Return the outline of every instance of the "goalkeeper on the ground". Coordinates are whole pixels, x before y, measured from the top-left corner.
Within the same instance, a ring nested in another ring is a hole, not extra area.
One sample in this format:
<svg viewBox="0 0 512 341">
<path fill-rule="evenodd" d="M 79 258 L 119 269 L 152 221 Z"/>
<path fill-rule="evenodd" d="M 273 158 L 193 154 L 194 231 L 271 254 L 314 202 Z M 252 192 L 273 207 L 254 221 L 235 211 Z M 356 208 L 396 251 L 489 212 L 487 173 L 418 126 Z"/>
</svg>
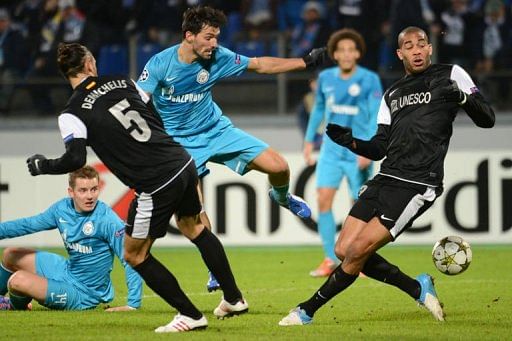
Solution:
<svg viewBox="0 0 512 341">
<path fill-rule="evenodd" d="M 125 311 L 137 309 L 141 305 L 142 287 L 142 278 L 123 260 L 124 224 L 108 205 L 98 200 L 99 190 L 99 175 L 94 168 L 86 166 L 69 174 L 69 197 L 59 200 L 42 213 L 31 217 L 0 223 L 0 239 L 13 238 L 47 230 L 58 229 L 69 258 L 53 253 L 31 249 L 9 247 L 4 249 L 0 270 L 0 310 L 24 310 L 31 307 L 30 301 L 34 299 L 47 308 L 62 310 L 82 310 L 94 308 L 100 304 L 112 301 L 114 297 L 114 290 L 110 275 L 112 270 L 114 255 L 120 259 L 125 269 L 128 295 L 127 305 L 106 309 L 110 311 Z M 9 297 L 4 296 L 9 291 Z"/>
</svg>

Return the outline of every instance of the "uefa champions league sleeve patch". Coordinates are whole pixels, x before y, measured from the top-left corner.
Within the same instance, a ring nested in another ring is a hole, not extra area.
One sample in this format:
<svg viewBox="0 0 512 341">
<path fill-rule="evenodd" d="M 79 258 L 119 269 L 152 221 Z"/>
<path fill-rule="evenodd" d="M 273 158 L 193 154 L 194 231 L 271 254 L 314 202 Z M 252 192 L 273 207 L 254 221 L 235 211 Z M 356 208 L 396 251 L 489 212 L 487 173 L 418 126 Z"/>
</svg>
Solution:
<svg viewBox="0 0 512 341">
<path fill-rule="evenodd" d="M 144 69 L 139 77 L 138 81 L 142 82 L 146 81 L 149 77 L 149 73 L 147 69 L 145 67 Z"/>
</svg>

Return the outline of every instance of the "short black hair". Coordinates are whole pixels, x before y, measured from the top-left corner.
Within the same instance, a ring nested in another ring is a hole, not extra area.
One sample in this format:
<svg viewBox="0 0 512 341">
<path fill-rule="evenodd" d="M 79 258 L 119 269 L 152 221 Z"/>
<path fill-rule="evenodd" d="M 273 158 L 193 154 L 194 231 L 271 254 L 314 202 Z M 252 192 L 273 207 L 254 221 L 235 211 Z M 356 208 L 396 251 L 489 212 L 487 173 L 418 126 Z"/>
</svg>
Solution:
<svg viewBox="0 0 512 341">
<path fill-rule="evenodd" d="M 414 26 L 410 26 L 408 27 L 407 27 L 400 32 L 397 38 L 398 48 L 402 48 L 401 47 L 403 43 L 403 38 L 406 34 L 413 33 L 422 33 L 425 37 L 427 43 L 431 43 L 429 42 L 429 38 L 426 32 L 422 29 L 418 27 Z"/>
<path fill-rule="evenodd" d="M 209 26 L 219 28 L 227 23 L 227 19 L 224 13 L 220 10 L 212 8 L 208 6 L 196 6 L 187 9 L 183 14 L 182 29 L 183 37 L 187 31 L 189 31 L 194 34 L 198 34 L 202 30 L 204 26 Z"/>
<path fill-rule="evenodd" d="M 347 39 L 351 40 L 355 43 L 356 47 L 360 54 L 360 58 L 365 54 L 366 50 L 366 45 L 363 37 L 358 32 L 353 29 L 348 28 L 344 28 L 333 33 L 330 37 L 327 44 L 327 51 L 330 58 L 334 60 L 334 52 L 336 51 L 338 42 L 342 40 Z"/>
</svg>

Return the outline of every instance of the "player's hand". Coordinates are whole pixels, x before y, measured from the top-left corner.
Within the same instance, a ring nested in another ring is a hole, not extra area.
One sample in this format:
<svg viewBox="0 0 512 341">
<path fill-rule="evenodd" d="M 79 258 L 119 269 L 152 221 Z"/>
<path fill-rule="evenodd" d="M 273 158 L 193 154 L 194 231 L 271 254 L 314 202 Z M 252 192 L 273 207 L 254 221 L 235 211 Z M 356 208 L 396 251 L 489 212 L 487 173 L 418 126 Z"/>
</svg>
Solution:
<svg viewBox="0 0 512 341">
<path fill-rule="evenodd" d="M 35 154 L 27 159 L 26 161 L 28 168 L 29 171 L 32 176 L 40 175 L 41 174 L 45 174 L 44 166 L 44 162 L 46 159 L 46 157 L 40 154 Z"/>
<path fill-rule="evenodd" d="M 322 65 L 327 59 L 327 50 L 326 46 L 321 48 L 316 48 L 310 51 L 307 55 L 303 57 L 303 59 L 306 65 L 306 68 L 314 67 Z"/>
<path fill-rule="evenodd" d="M 136 308 L 126 305 L 124 306 L 110 307 L 105 309 L 104 311 L 107 312 L 118 312 L 133 311 L 137 310 Z"/>
<path fill-rule="evenodd" d="M 429 87 L 432 93 L 438 96 L 446 102 L 454 102 L 459 104 L 463 104 L 466 99 L 466 94 L 460 90 L 457 84 L 454 80 L 447 78 L 440 79 L 435 79 L 431 81 Z"/>
<path fill-rule="evenodd" d="M 369 159 L 361 156 L 358 156 L 357 159 L 358 163 L 358 167 L 360 170 L 364 170 L 368 168 L 371 164 L 372 160 Z"/>
<path fill-rule="evenodd" d="M 347 127 L 345 127 L 335 124 L 329 123 L 326 128 L 326 133 L 334 142 L 338 144 L 346 147 L 351 145 L 353 142 L 352 129 Z"/>
<path fill-rule="evenodd" d="M 303 154 L 306 164 L 310 166 L 315 164 L 315 160 L 312 158 L 312 154 L 314 149 L 314 143 L 310 142 L 304 142 L 303 153 Z"/>
</svg>

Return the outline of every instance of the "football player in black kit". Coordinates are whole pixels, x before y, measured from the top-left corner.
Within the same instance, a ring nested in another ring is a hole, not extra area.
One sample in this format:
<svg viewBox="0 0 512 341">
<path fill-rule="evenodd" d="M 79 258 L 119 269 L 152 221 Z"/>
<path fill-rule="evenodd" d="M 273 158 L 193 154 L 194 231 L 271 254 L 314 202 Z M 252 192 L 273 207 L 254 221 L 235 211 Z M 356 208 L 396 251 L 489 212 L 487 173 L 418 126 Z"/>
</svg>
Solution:
<svg viewBox="0 0 512 341">
<path fill-rule="evenodd" d="M 378 174 L 361 188 L 359 198 L 350 211 L 336 244 L 336 254 L 343 262 L 310 299 L 301 303 L 278 323 L 283 326 L 310 324 L 315 312 L 328 301 L 353 283 L 361 272 L 372 278 L 398 287 L 430 311 L 436 320 L 444 321 L 444 314 L 433 285 L 432 278 L 427 274 L 421 274 L 414 279 L 401 272 L 398 267 L 390 263 L 375 252 L 396 238 L 412 225 L 413 221 L 427 210 L 442 192 L 443 165 L 452 132 L 452 124 L 459 108 L 463 109 L 478 127 L 491 128 L 495 121 L 494 111 L 480 93 L 470 77 L 461 67 L 454 65 L 431 64 L 432 47 L 425 32 L 418 27 L 408 27 L 399 34 L 397 54 L 404 66 L 406 75 L 390 87 L 384 94 L 378 113 L 378 131 L 368 142 L 353 137 L 349 128 L 331 124 L 327 126 L 327 135 L 335 142 L 362 156 L 374 160 L 383 160 Z"/>
<path fill-rule="evenodd" d="M 90 146 L 111 171 L 125 184 L 136 191 L 136 197 L 131 204 L 126 224 L 125 259 L 141 276 L 149 287 L 179 312 L 170 323 L 157 328 L 155 332 L 181 332 L 207 327 L 207 319 L 193 304 L 182 290 L 174 276 L 149 252 L 155 239 L 165 236 L 169 220 L 174 213 L 180 231 L 197 246 L 208 268 L 218 280 L 224 292 L 224 296 L 220 304 L 214 311 L 214 315 L 221 318 L 246 312 L 249 308 L 236 284 L 223 247 L 218 238 L 200 223 L 199 215 L 201 208 L 197 190 L 198 179 L 194 163 L 190 155 L 164 131 L 162 124 L 148 102 L 149 98 L 131 79 L 119 77 L 98 77 L 95 59 L 87 48 L 77 43 L 60 45 L 58 49 L 58 65 L 61 72 L 69 81 L 74 91 L 65 108 L 58 118 L 59 127 L 67 151 L 58 159 L 47 159 L 41 155 L 34 155 L 27 160 L 31 175 L 48 174 L 63 174 L 82 167 L 86 161 L 86 145 Z"/>
</svg>

